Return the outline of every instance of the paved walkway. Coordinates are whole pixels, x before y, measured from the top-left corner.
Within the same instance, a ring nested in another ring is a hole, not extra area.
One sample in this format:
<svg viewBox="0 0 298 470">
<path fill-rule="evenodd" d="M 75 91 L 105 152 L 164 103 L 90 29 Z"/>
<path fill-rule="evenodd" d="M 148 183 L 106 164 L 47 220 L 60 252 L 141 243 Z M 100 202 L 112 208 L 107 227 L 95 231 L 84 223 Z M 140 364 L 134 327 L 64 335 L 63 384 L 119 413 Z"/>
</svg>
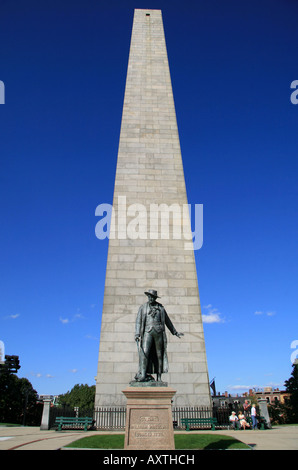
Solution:
<svg viewBox="0 0 298 470">
<path fill-rule="evenodd" d="M 54 430 L 44 431 L 40 431 L 39 427 L 8 427 L 0 426 L 0 450 L 58 450 L 76 440 L 88 436 L 98 434 L 103 434 L 103 431 L 66 431 L 58 432 Z M 241 430 L 235 431 L 233 430 L 207 431 L 208 433 L 232 436 L 249 445 L 255 450 L 298 450 L 298 426 L 277 426 L 272 429 L 263 431 L 259 430 Z M 206 431 L 193 431 L 190 433 L 206 433 Z"/>
</svg>

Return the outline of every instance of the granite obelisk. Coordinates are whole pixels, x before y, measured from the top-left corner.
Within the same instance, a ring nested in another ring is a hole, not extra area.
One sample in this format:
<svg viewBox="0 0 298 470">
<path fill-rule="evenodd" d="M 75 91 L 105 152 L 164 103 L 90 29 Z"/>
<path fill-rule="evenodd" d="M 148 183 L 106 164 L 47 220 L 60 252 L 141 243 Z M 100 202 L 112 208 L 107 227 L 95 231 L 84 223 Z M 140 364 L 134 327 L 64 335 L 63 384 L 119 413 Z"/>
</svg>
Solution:
<svg viewBox="0 0 298 470">
<path fill-rule="evenodd" d="M 124 100 L 113 201 L 114 223 L 109 242 L 100 339 L 95 406 L 123 405 L 125 399 L 122 391 L 135 376 L 138 359 L 137 347 L 134 340 L 136 316 L 140 305 L 147 301 L 144 291 L 155 289 L 177 329 L 185 334 L 180 340 L 168 334 L 168 352 L 169 372 L 162 378 L 177 391 L 173 403 L 178 406 L 210 405 L 210 390 L 195 260 L 193 249 L 186 249 L 186 237 L 179 236 L 179 208 L 187 207 L 187 198 L 179 138 L 168 61 L 161 10 L 135 9 L 134 16 Z M 189 215 L 183 212 L 183 234 L 191 234 Z M 164 215 L 156 219 L 156 209 L 162 206 L 169 209 L 168 218 Z M 170 220 L 168 232 L 161 223 Z M 176 217 L 171 217 L 175 211 Z"/>
</svg>

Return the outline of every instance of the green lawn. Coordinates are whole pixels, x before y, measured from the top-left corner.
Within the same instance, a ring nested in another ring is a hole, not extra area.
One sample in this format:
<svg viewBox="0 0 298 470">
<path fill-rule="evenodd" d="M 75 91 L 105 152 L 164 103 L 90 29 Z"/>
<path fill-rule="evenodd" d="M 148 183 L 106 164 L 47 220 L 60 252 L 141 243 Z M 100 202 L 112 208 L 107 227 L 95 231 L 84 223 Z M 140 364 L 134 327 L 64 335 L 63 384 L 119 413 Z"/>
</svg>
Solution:
<svg viewBox="0 0 298 470">
<path fill-rule="evenodd" d="M 3 423 L 0 423 L 0 426 L 7 427 L 18 427 L 22 425 L 20 424 L 4 423 Z"/>
<path fill-rule="evenodd" d="M 124 434 L 110 434 L 112 435 L 105 434 L 102 435 L 96 435 L 85 437 L 73 442 L 65 447 L 80 448 L 89 448 L 94 449 L 98 448 L 105 449 L 124 449 Z"/>
<path fill-rule="evenodd" d="M 286 424 L 272 424 L 273 427 L 281 427 L 294 426 L 298 426 L 298 423 L 288 423 Z"/>
<path fill-rule="evenodd" d="M 177 434 L 175 437 L 175 449 L 178 450 L 185 449 L 183 450 L 196 449 L 249 449 L 249 446 L 232 437 L 223 435 L 205 434 Z M 104 449 L 124 449 L 124 434 L 114 434 L 108 435 L 104 434 L 102 435 L 95 435 L 86 437 L 73 442 L 65 447 L 79 448 Z"/>
</svg>

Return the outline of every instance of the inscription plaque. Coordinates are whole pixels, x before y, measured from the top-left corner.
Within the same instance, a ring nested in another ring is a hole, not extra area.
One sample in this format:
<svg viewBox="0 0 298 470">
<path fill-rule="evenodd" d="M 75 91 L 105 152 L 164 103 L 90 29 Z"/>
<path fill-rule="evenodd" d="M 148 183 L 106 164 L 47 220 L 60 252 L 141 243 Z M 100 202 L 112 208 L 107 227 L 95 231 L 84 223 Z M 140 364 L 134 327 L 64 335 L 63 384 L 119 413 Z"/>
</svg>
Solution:
<svg viewBox="0 0 298 470">
<path fill-rule="evenodd" d="M 127 411 L 125 441 L 125 449 L 145 450 L 156 449 L 174 449 L 174 438 L 172 418 L 171 400 L 176 391 L 168 387 L 153 388 L 151 387 L 141 387 L 139 388 L 131 387 L 123 391 L 127 399 Z"/>
<path fill-rule="evenodd" d="M 156 415 L 157 410 L 146 410 L 146 415 L 144 415 L 144 410 L 134 409 L 130 409 L 130 423 L 131 421 L 130 430 L 131 430 L 130 437 L 130 445 L 137 445 L 137 439 L 146 439 L 150 438 L 155 439 L 165 439 L 167 443 L 168 438 L 167 434 L 169 426 L 168 425 L 168 408 L 163 409 L 159 408 L 158 411 L 158 415 Z"/>
</svg>

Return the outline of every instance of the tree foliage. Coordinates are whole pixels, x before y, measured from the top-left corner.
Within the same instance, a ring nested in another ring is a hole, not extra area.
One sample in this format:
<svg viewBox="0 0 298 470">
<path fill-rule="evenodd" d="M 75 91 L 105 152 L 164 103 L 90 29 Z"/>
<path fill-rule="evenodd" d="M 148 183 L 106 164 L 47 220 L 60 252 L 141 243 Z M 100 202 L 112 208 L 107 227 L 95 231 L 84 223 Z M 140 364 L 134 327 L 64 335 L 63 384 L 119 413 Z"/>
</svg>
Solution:
<svg viewBox="0 0 298 470">
<path fill-rule="evenodd" d="M 294 423 L 298 423 L 298 364 L 293 363 L 293 367 L 291 377 L 287 380 L 285 382 L 286 391 L 290 393 L 291 395 L 289 401 L 289 405 L 291 412 L 290 422 Z"/>
<path fill-rule="evenodd" d="M 272 424 L 287 424 L 291 422 L 292 416 L 292 410 L 289 404 L 289 402 L 282 403 L 279 401 L 275 401 L 277 402 L 271 403 L 268 406 L 269 415 L 271 419 Z"/>
<path fill-rule="evenodd" d="M 90 409 L 94 407 L 95 395 L 95 385 L 91 386 L 80 384 L 76 384 L 71 390 L 66 393 L 59 396 L 58 404 L 61 405 L 73 407 L 78 407 L 82 409 Z"/>
<path fill-rule="evenodd" d="M 32 386 L 28 379 L 24 378 L 20 378 L 8 368 L 2 368 L 0 375 L 0 422 L 31 425 L 40 425 L 42 408 L 37 403 L 37 393 Z"/>
</svg>

